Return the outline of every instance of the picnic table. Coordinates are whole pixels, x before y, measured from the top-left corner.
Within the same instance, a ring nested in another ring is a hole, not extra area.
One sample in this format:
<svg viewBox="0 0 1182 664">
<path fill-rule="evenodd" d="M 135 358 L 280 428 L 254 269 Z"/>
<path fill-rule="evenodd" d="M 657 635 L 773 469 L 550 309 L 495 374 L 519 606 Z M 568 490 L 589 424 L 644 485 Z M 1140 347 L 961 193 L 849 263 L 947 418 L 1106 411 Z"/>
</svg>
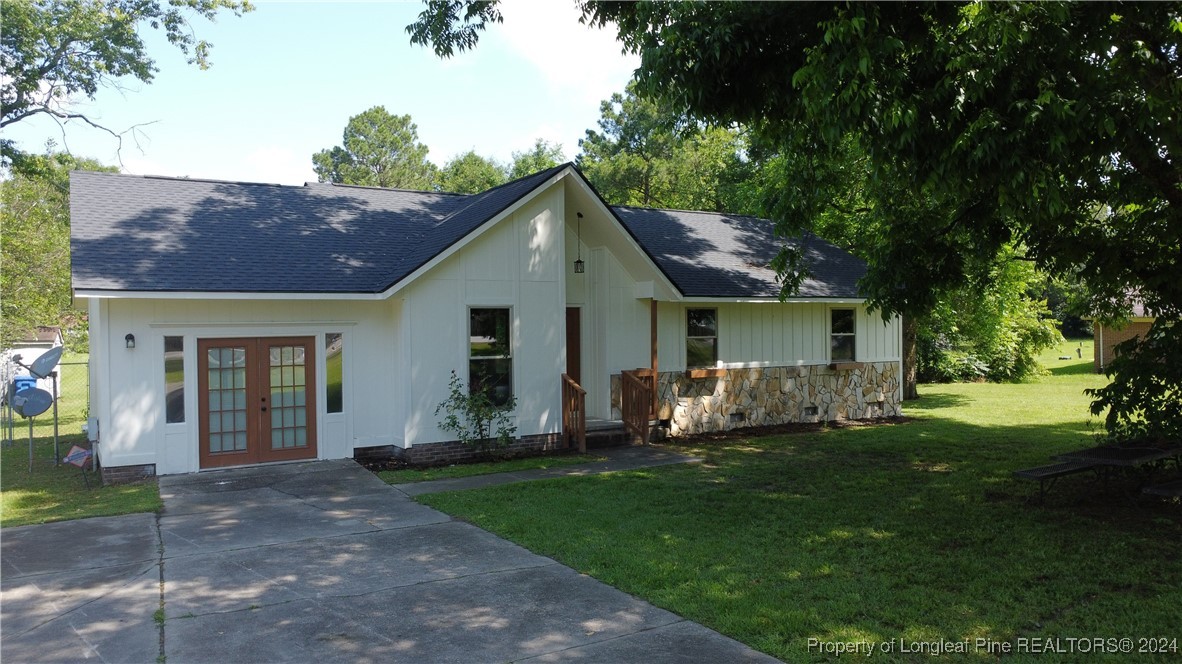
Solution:
<svg viewBox="0 0 1182 664">
<path fill-rule="evenodd" d="M 1054 459 L 1065 462 L 1084 462 L 1096 465 L 1131 468 L 1136 468 L 1182 455 L 1182 448 L 1130 447 L 1111 445 L 1103 445 L 1096 447 L 1074 451 L 1055 456 Z"/>
<path fill-rule="evenodd" d="M 1145 481 L 1144 485 L 1148 485 L 1153 473 L 1165 460 L 1173 459 L 1176 465 L 1182 464 L 1182 446 L 1168 447 L 1146 447 L 1111 445 L 1102 445 L 1053 456 L 1055 464 L 1014 471 L 1015 476 L 1022 479 L 1039 481 L 1040 485 L 1040 497 L 1045 498 L 1047 493 L 1057 480 L 1063 477 L 1091 470 L 1105 483 L 1116 471 L 1130 470 L 1142 473 Z M 1156 488 L 1145 486 L 1146 489 Z"/>
</svg>

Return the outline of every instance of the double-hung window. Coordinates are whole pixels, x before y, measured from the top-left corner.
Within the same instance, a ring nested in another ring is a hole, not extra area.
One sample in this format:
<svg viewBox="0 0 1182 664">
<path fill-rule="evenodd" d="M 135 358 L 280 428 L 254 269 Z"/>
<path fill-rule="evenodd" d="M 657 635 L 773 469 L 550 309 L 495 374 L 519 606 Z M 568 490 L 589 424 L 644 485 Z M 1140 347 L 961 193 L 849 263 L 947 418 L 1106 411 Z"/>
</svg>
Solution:
<svg viewBox="0 0 1182 664">
<path fill-rule="evenodd" d="M 469 313 L 469 389 L 472 394 L 484 392 L 495 406 L 505 406 L 512 398 L 512 375 L 511 310 L 507 308 L 470 308 Z"/>
<path fill-rule="evenodd" d="M 694 368 L 715 367 L 718 359 L 718 340 L 717 309 L 687 309 L 686 368 Z"/>
<path fill-rule="evenodd" d="M 831 341 L 830 362 L 853 362 L 855 358 L 855 317 L 853 309 L 831 309 Z"/>
</svg>

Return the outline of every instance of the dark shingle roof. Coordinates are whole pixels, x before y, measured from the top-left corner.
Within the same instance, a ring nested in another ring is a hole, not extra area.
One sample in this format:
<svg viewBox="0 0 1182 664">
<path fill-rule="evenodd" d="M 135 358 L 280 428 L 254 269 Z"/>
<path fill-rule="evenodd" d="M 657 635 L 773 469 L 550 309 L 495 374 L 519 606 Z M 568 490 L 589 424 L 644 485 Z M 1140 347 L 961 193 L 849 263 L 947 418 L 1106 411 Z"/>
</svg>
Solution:
<svg viewBox="0 0 1182 664">
<path fill-rule="evenodd" d="M 559 166 L 471 196 L 322 184 L 287 186 L 76 172 L 71 177 L 72 282 L 77 290 L 100 290 L 306 293 L 310 292 L 375 293 L 393 285 L 561 170 Z"/>
<path fill-rule="evenodd" d="M 72 285 L 79 290 L 309 293 L 377 293 L 391 287 L 568 166 L 562 165 L 471 196 L 323 184 L 287 186 L 79 172 L 71 174 Z M 693 297 L 776 297 L 780 293 L 774 272 L 767 266 L 782 242 L 773 236 L 771 222 L 744 216 L 621 207 L 613 209 L 626 228 L 683 295 Z M 818 238 L 806 243 L 812 277 L 803 284 L 799 297 L 859 298 L 856 282 L 865 272 L 864 263 Z"/>
<path fill-rule="evenodd" d="M 753 298 L 779 297 L 780 286 L 769 264 L 786 240 L 774 236 L 772 221 L 748 216 L 642 208 L 615 207 L 616 214 L 674 284 L 686 297 Z M 815 236 L 804 239 L 805 259 L 809 273 L 796 296 L 807 298 L 860 298 L 857 281 L 866 273 L 866 264 L 843 250 Z M 800 239 L 789 243 L 800 247 Z"/>
</svg>

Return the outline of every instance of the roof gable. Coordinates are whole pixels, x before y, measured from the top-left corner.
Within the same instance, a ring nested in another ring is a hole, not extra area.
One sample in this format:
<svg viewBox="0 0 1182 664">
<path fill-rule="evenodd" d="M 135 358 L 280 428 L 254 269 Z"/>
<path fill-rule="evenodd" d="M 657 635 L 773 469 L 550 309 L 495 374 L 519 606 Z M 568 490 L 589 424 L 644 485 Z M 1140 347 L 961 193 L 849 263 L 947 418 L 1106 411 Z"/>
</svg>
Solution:
<svg viewBox="0 0 1182 664">
<path fill-rule="evenodd" d="M 557 173 L 559 166 L 472 196 L 321 184 L 286 186 L 74 172 L 71 177 L 71 243 L 73 288 L 81 290 L 303 293 L 378 293 L 389 288 Z"/>
</svg>

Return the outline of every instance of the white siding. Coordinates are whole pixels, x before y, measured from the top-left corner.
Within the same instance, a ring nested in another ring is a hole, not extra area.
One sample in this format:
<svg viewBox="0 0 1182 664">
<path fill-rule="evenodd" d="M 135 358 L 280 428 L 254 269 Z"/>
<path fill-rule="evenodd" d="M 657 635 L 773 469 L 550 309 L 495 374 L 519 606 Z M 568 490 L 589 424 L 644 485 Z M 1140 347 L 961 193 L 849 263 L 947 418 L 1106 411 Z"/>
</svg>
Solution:
<svg viewBox="0 0 1182 664">
<path fill-rule="evenodd" d="M 561 426 L 559 377 L 565 368 L 565 303 L 562 187 L 557 185 L 545 191 L 422 276 L 403 291 L 408 310 L 405 381 L 411 386 L 408 414 L 401 429 L 407 445 L 452 440 L 454 435 L 439 430 L 435 408 L 447 397 L 447 385 L 452 369 L 466 382 L 468 369 L 468 310 L 472 307 L 508 307 L 512 313 L 513 388 L 518 400 L 517 416 L 518 436 L 558 432 Z"/>
<path fill-rule="evenodd" d="M 768 366 L 822 364 L 829 363 L 829 311 L 834 308 L 856 308 L 856 359 L 862 362 L 899 360 L 899 318 L 893 318 L 885 325 L 877 313 L 867 313 L 865 305 L 841 305 L 822 303 L 790 303 L 768 302 L 746 303 L 663 303 L 659 304 L 659 362 L 661 371 L 680 371 L 686 369 L 686 310 L 693 308 L 712 308 L 718 311 L 719 361 L 725 366 Z"/>
<path fill-rule="evenodd" d="M 325 414 L 324 379 L 317 382 L 318 457 L 323 458 L 347 458 L 355 446 L 401 443 L 392 434 L 395 421 L 404 417 L 398 392 L 402 386 L 395 381 L 397 358 L 391 332 L 399 307 L 398 302 L 326 302 L 111 299 L 96 303 L 101 315 L 99 334 L 92 336 L 92 355 L 95 359 L 92 399 L 99 419 L 101 461 L 108 466 L 155 464 L 160 475 L 198 470 L 198 404 L 197 339 L 209 338 L 284 336 L 316 336 L 317 376 L 324 377 L 323 334 L 336 331 L 344 335 L 344 413 Z M 185 351 L 185 423 L 165 424 L 164 407 L 163 336 L 183 336 Z M 124 335 L 135 334 L 136 349 L 125 349 Z"/>
</svg>

